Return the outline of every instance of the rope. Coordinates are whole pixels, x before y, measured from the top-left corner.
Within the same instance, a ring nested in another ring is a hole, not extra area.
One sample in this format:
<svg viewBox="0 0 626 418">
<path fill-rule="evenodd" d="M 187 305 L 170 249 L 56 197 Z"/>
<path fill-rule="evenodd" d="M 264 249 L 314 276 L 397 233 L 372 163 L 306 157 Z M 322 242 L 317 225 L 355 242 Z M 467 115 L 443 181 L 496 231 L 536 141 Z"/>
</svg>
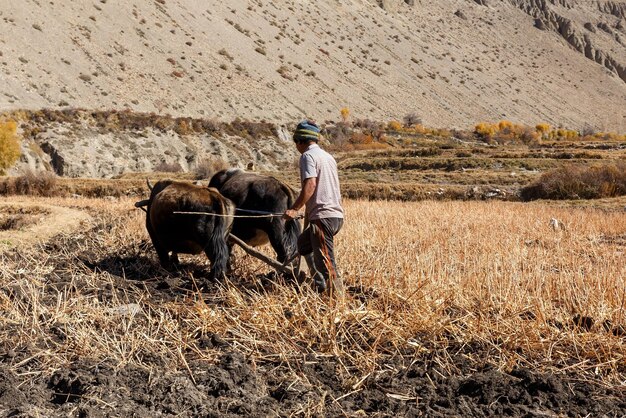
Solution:
<svg viewBox="0 0 626 418">
<path fill-rule="evenodd" d="M 193 212 L 177 211 L 171 212 L 175 214 L 196 215 L 203 215 L 221 217 L 245 218 L 255 218 L 278 217 L 282 217 L 284 214 L 277 214 L 255 215 L 239 215 L 219 214 L 204 212 Z"/>
<path fill-rule="evenodd" d="M 263 218 L 278 217 L 282 217 L 283 214 L 274 213 L 270 213 L 263 215 L 237 215 L 219 214 L 204 212 L 193 212 L 177 211 L 171 212 L 175 214 L 196 215 L 201 215 L 221 217 L 244 218 Z M 299 215 L 294 219 L 302 219 L 304 215 Z"/>
</svg>

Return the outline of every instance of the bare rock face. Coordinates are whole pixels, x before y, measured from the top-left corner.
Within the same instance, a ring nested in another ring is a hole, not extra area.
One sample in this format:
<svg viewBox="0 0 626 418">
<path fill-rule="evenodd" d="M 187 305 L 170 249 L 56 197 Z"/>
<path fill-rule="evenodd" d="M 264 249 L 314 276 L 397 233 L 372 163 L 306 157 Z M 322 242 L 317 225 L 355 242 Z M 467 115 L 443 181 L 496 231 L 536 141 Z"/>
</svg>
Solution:
<svg viewBox="0 0 626 418">
<path fill-rule="evenodd" d="M 571 18 L 565 15 L 569 10 L 576 11 L 590 3 L 576 0 L 510 0 L 508 1 L 535 19 L 535 26 L 542 30 L 551 30 L 559 34 L 577 51 L 616 74 L 621 79 L 626 83 L 626 51 L 619 47 L 615 48 L 615 44 L 603 39 L 597 34 L 596 26 L 611 36 L 619 46 L 623 46 L 621 39 L 614 36 L 611 26 L 607 21 L 600 21 L 596 23 L 588 22 L 577 22 L 574 18 L 578 15 L 573 12 Z M 600 11 L 611 16 L 614 21 L 613 26 L 617 27 L 622 19 L 626 14 L 626 3 L 620 3 L 613 1 L 597 2 Z"/>
<path fill-rule="evenodd" d="M 251 164 L 259 169 L 276 170 L 290 165 L 297 160 L 298 154 L 291 142 L 291 135 L 286 128 L 278 127 L 272 132 L 267 131 L 251 134 L 239 126 L 230 125 L 211 131 L 196 131 L 183 134 L 163 125 L 168 119 L 153 119 L 156 123 L 141 125 L 126 124 L 113 128 L 95 121 L 96 112 L 73 111 L 63 119 L 57 118 L 58 112 L 48 111 L 49 117 L 45 120 L 23 122 L 22 131 L 36 133 L 22 143 L 22 155 L 20 160 L 8 173 L 16 176 L 26 170 L 41 171 L 52 171 L 59 176 L 74 177 L 107 178 L 131 172 L 148 172 L 159 171 L 161 167 L 176 167 L 183 172 L 189 172 L 205 162 L 222 161 L 230 166 L 244 168 Z"/>
<path fill-rule="evenodd" d="M 619 18 L 626 19 L 626 3 L 613 1 L 598 1 L 598 7 L 601 12 L 609 14 L 615 16 Z"/>
<path fill-rule="evenodd" d="M 467 20 L 467 17 L 463 11 L 459 9 L 453 14 L 459 18 L 464 19 L 462 20 Z"/>
<path fill-rule="evenodd" d="M 544 21 L 539 18 L 536 18 L 534 21 L 534 26 L 540 30 L 546 30 L 548 29 Z"/>
<path fill-rule="evenodd" d="M 596 29 L 594 25 L 592 23 L 588 22 L 587 21 L 584 25 L 585 29 L 593 33 L 596 33 Z"/>
</svg>

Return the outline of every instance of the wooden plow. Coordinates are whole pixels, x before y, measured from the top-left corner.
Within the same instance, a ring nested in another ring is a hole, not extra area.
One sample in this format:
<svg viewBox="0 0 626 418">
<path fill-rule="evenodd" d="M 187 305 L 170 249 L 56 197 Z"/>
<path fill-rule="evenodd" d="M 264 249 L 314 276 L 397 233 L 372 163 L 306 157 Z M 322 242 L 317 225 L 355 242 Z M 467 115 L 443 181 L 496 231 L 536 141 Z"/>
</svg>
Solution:
<svg viewBox="0 0 626 418">
<path fill-rule="evenodd" d="M 237 237 L 232 234 L 229 234 L 229 242 L 236 244 L 244 250 L 248 254 L 258 259 L 280 272 L 288 275 L 292 275 L 294 278 L 298 278 L 300 274 L 300 269 L 298 268 L 296 272 L 288 265 L 299 255 L 296 255 L 290 259 L 286 260 L 284 264 L 256 250 Z"/>
</svg>

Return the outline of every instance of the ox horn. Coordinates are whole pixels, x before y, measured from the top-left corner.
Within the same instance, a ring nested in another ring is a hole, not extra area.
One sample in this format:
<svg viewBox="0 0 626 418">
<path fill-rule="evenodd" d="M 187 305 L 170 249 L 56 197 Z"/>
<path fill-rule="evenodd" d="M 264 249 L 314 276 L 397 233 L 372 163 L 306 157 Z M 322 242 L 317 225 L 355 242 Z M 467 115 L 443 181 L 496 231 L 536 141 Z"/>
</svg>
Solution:
<svg viewBox="0 0 626 418">
<path fill-rule="evenodd" d="M 153 187 L 150 182 L 148 178 L 146 178 L 147 187 L 148 187 L 151 192 L 153 188 Z"/>
<path fill-rule="evenodd" d="M 145 212 L 147 212 L 147 211 L 144 207 L 148 205 L 150 201 L 149 199 L 146 199 L 136 202 L 134 206 L 137 208 L 139 208 Z"/>
</svg>

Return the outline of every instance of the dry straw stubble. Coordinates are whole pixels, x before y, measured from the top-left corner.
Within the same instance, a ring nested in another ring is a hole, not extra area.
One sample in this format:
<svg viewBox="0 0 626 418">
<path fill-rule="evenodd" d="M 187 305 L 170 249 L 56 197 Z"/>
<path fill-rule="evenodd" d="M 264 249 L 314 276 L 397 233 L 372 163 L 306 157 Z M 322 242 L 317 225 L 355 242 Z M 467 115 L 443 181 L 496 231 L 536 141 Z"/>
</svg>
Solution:
<svg viewBox="0 0 626 418">
<path fill-rule="evenodd" d="M 267 287 L 259 274 L 269 270 L 259 262 L 238 252 L 234 277 L 221 285 L 206 285 L 201 272 L 207 268 L 205 257 L 183 257 L 184 269 L 173 276 L 161 270 L 148 240 L 141 212 L 130 209 L 132 201 L 72 200 L 55 199 L 55 204 L 79 206 L 98 216 L 84 233 L 65 234 L 37 251 L 12 252 L 2 256 L 0 305 L 5 317 L 1 336 L 5 351 L 12 347 L 29 347 L 29 355 L 38 359 L 32 368 L 33 379 L 77 358 L 150 367 L 158 366 L 187 371 L 190 361 L 213 361 L 219 350 L 202 344 L 204 336 L 215 335 L 256 362 L 279 361 L 288 363 L 305 355 L 333 356 L 341 360 L 345 380 L 355 383 L 378 368 L 382 359 L 400 354 L 411 357 L 434 356 L 444 370 L 453 371 L 456 366 L 449 356 L 440 354 L 448 347 L 477 346 L 476 357 L 468 355 L 473 363 L 487 362 L 505 371 L 519 365 L 545 371 L 576 370 L 586 377 L 617 386 L 624 378 L 625 341 L 599 325 L 607 320 L 614 325 L 625 324 L 626 257 L 623 244 L 626 221 L 624 214 L 497 202 L 430 202 L 412 203 L 348 201 L 346 225 L 337 238 L 338 263 L 349 291 L 346 300 L 331 301 L 308 290 L 280 283 Z M 592 318 L 595 324 L 588 330 L 571 320 L 576 315 Z M 568 227 L 556 231 L 548 225 L 553 216 Z"/>
</svg>

